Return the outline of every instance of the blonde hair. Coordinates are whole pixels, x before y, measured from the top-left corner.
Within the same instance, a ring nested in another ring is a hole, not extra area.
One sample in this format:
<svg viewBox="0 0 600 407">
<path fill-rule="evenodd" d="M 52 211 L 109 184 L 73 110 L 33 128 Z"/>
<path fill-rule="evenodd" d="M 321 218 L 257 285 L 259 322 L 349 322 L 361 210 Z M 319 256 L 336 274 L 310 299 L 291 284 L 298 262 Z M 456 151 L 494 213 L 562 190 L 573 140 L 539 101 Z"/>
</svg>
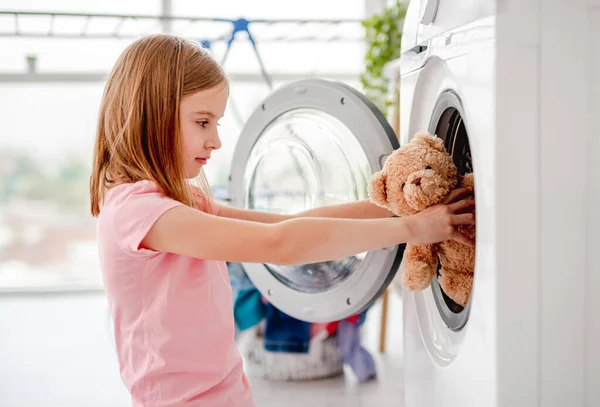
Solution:
<svg viewBox="0 0 600 407">
<path fill-rule="evenodd" d="M 99 113 L 90 182 L 91 212 L 93 216 L 98 216 L 107 190 L 117 184 L 149 180 L 155 182 L 162 194 L 190 206 L 198 206 L 204 210 L 210 210 L 212 196 L 203 170 L 198 177 L 201 194 L 195 193 L 185 177 L 182 155 L 182 142 L 180 134 L 180 100 L 186 95 L 211 88 L 228 81 L 221 67 L 205 50 L 197 44 L 179 37 L 165 34 L 155 34 L 136 40 L 125 49 L 118 59 L 106 83 Z"/>
</svg>

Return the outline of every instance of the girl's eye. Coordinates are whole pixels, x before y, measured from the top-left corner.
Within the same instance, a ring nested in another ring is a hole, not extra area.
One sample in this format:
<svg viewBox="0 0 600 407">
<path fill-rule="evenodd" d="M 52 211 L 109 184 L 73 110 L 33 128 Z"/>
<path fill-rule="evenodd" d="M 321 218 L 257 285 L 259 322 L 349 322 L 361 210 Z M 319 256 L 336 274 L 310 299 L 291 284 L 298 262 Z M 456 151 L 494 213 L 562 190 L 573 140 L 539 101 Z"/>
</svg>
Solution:
<svg viewBox="0 0 600 407">
<path fill-rule="evenodd" d="M 202 127 L 203 128 L 207 127 L 206 126 L 209 122 L 205 120 L 201 121 L 197 121 L 196 123 Z"/>
</svg>

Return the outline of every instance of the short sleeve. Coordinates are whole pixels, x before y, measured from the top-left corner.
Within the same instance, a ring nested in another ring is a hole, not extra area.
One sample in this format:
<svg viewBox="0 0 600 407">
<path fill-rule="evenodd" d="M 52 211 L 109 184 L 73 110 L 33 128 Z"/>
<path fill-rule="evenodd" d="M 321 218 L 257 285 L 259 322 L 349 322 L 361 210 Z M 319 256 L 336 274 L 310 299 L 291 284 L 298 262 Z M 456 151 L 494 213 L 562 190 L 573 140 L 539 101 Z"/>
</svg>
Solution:
<svg viewBox="0 0 600 407">
<path fill-rule="evenodd" d="M 107 237 L 123 250 L 130 253 L 147 254 L 155 254 L 155 251 L 140 248 L 141 243 L 156 221 L 168 210 L 184 204 L 180 202 L 164 196 L 160 193 L 152 182 L 143 181 L 116 187 L 107 198 L 102 210 L 105 217 L 105 224 L 110 225 L 111 230 L 107 231 Z"/>
</svg>

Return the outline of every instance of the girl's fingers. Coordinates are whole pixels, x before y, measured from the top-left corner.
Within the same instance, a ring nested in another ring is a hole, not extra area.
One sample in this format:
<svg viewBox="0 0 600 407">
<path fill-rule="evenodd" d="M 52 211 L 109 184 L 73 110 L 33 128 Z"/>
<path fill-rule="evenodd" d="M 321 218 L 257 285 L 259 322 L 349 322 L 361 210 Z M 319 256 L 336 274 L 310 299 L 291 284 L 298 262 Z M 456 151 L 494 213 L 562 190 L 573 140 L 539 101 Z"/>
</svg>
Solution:
<svg viewBox="0 0 600 407">
<path fill-rule="evenodd" d="M 460 200 L 467 197 L 473 193 L 472 189 L 467 187 L 463 187 L 465 188 L 459 188 L 452 191 L 450 193 L 443 203 L 445 204 L 449 204 Z"/>
<path fill-rule="evenodd" d="M 473 213 L 463 213 L 465 214 L 461 214 L 453 215 L 451 217 L 451 221 L 453 225 L 476 225 L 475 216 Z"/>
<path fill-rule="evenodd" d="M 455 229 L 451 238 L 453 240 L 466 245 L 473 247 L 475 247 L 475 239 L 472 239 L 464 235 L 457 230 Z"/>
<path fill-rule="evenodd" d="M 475 201 L 472 199 L 463 199 L 463 200 L 456 202 L 453 203 L 447 206 L 450 212 L 451 213 L 459 213 L 472 212 L 475 208 Z"/>
</svg>

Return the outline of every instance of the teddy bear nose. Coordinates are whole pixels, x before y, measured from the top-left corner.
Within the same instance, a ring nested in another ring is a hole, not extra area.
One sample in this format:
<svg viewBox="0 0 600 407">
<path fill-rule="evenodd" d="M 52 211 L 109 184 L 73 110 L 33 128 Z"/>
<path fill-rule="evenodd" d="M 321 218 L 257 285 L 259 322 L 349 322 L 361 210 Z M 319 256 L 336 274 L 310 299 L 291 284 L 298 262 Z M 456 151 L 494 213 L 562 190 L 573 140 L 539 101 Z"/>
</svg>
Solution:
<svg viewBox="0 0 600 407">
<path fill-rule="evenodd" d="M 420 177 L 415 177 L 417 178 L 413 179 L 412 184 L 416 186 L 420 186 L 421 184 L 422 178 Z"/>
</svg>

